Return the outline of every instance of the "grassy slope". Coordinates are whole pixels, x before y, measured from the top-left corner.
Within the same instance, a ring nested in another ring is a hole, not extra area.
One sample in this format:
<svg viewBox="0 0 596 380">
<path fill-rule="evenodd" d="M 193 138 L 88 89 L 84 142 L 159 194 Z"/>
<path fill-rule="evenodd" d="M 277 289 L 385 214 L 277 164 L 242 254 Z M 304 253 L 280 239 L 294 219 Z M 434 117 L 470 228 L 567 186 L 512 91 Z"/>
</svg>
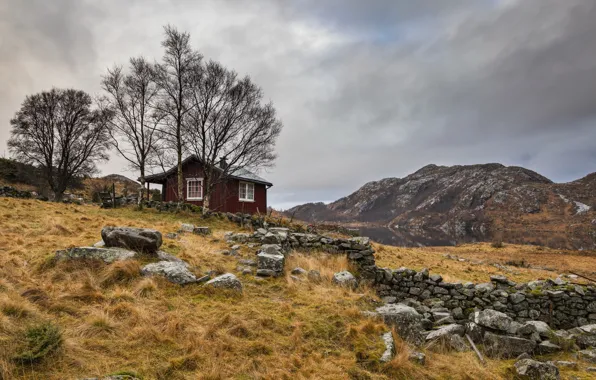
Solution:
<svg viewBox="0 0 596 380">
<path fill-rule="evenodd" d="M 103 375 L 120 371 L 133 371 L 148 379 L 248 379 L 319 378 L 323 379 L 410 378 L 496 379 L 506 377 L 511 362 L 490 361 L 487 367 L 480 366 L 473 353 L 447 354 L 428 352 L 426 368 L 407 362 L 407 350 L 404 346 L 394 361 L 382 368 L 376 361 L 382 350 L 378 336 L 386 327 L 362 316 L 360 310 L 373 308 L 376 297 L 368 288 L 353 292 L 331 286 L 331 274 L 348 266 L 345 258 L 320 254 L 306 256 L 294 253 L 286 267 L 302 266 L 306 269 L 319 269 L 325 278 L 321 284 L 294 281 L 289 275 L 279 279 L 259 280 L 251 276 L 240 277 L 245 287 L 243 296 L 208 292 L 200 286 L 179 287 L 157 278 L 147 279 L 138 276 L 139 262 L 116 263 L 111 265 L 92 263 L 62 263 L 51 265 L 54 250 L 70 246 L 90 245 L 98 240 L 101 228 L 106 225 L 123 225 L 156 228 L 164 233 L 176 230 L 181 221 L 211 226 L 215 233 L 212 237 L 186 236 L 177 241 L 165 239 L 163 249 L 188 261 L 196 273 L 212 270 L 235 273 L 236 258 L 221 255 L 219 251 L 227 247 L 222 238 L 224 232 L 238 227 L 221 221 L 198 221 L 190 215 L 159 214 L 149 210 L 140 213 L 129 209 L 103 210 L 93 206 L 79 206 L 0 198 L 0 379 L 71 379 Z M 382 265 L 419 267 L 426 266 L 455 279 L 469 280 L 488 279 L 488 269 L 476 271 L 477 267 L 455 261 L 445 262 L 440 254 L 431 250 L 409 250 L 379 246 L 378 259 Z M 19 346 L 20 335 L 25 327 L 46 320 L 54 321 L 63 331 L 65 343 L 59 352 L 37 364 L 22 366 L 11 360 Z M 243 247 L 242 257 L 253 257 L 254 253 Z"/>
</svg>

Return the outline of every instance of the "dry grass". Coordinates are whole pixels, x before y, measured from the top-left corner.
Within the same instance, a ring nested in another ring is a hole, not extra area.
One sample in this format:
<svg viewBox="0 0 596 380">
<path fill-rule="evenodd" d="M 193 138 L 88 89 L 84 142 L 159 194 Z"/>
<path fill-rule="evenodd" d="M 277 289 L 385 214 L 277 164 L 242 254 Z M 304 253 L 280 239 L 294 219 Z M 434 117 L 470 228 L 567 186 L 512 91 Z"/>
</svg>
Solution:
<svg viewBox="0 0 596 380">
<path fill-rule="evenodd" d="M 304 279 L 297 282 L 289 276 L 276 279 L 257 279 L 252 276 L 240 276 L 245 291 L 241 297 L 225 293 L 205 291 L 200 285 L 181 287 L 159 278 L 138 277 L 138 267 L 144 263 L 133 261 L 108 265 L 91 262 L 54 263 L 51 259 L 55 250 L 76 245 L 89 245 L 98 241 L 101 228 L 106 225 L 124 225 L 156 228 L 164 233 L 175 231 L 182 221 L 210 226 L 215 232 L 212 236 L 183 235 L 179 240 L 165 239 L 162 249 L 188 261 L 196 275 L 213 269 L 236 273 L 237 259 L 219 253 L 228 246 L 222 241 L 224 232 L 238 227 L 219 220 L 200 221 L 190 214 L 160 214 L 151 210 L 140 212 L 127 209 L 105 210 L 90 206 L 65 205 L 0 198 L 0 379 L 71 379 L 97 376 L 126 371 L 139 374 L 145 379 L 366 379 L 410 378 L 495 379 L 507 376 L 503 362 L 490 362 L 487 367 L 480 367 L 472 353 L 456 354 L 427 353 L 427 366 L 422 367 L 405 360 L 407 347 L 400 342 L 400 353 L 392 363 L 382 366 L 377 360 L 383 349 L 379 336 L 386 329 L 382 324 L 364 317 L 360 310 L 373 308 L 376 297 L 370 289 L 362 288 L 353 291 L 332 286 L 329 280 L 333 273 L 348 267 L 345 257 L 320 254 L 292 254 L 286 267 L 320 270 L 323 280 L 319 285 Z M 63 331 L 64 346 L 50 359 L 26 366 L 12 361 L 24 325 L 51 321 Z M 420 263 L 414 254 L 386 247 L 379 250 L 379 259 L 394 266 L 429 266 L 425 255 Z M 456 263 L 444 262 L 451 267 L 440 269 L 455 278 L 468 273 L 464 270 L 450 271 Z M 242 258 L 254 258 L 254 252 L 243 248 Z"/>
<path fill-rule="evenodd" d="M 521 245 L 505 244 L 503 248 L 493 248 L 490 243 L 478 243 L 452 247 L 403 248 L 379 245 L 375 245 L 377 265 L 382 267 L 397 268 L 403 266 L 418 270 L 426 267 L 430 269 L 431 273 L 439 273 L 448 281 L 461 281 L 484 282 L 489 281 L 490 275 L 502 274 L 515 281 L 522 282 L 538 279 L 555 278 L 560 274 L 574 272 L 593 277 L 592 271 L 596 271 L 596 252 L 564 251 L 528 245 Z M 467 260 L 462 261 L 446 258 L 446 254 Z M 581 278 L 577 282 L 584 282 Z"/>
</svg>

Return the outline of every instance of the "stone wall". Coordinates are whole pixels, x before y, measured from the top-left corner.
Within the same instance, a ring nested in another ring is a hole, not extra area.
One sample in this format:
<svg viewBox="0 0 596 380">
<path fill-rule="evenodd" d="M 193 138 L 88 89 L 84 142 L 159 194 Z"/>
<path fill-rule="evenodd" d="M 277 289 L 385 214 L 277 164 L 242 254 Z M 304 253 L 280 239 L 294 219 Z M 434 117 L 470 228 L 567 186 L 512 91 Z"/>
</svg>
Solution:
<svg viewBox="0 0 596 380">
<path fill-rule="evenodd" d="M 491 309 L 505 313 L 518 322 L 537 320 L 544 321 L 554 328 L 568 329 L 579 326 L 596 323 L 596 286 L 574 285 L 559 278 L 555 280 L 535 281 L 517 284 L 502 276 L 491 276 L 491 282 L 481 284 L 444 282 L 440 274 L 430 274 L 428 269 L 417 271 L 408 268 L 390 269 L 376 267 L 374 250 L 368 237 L 358 237 L 343 239 L 314 234 L 292 232 L 285 228 L 259 228 L 253 233 L 228 234 L 226 240 L 244 243 L 279 244 L 284 252 L 293 249 L 306 251 L 315 249 L 333 253 L 346 254 L 357 277 L 372 284 L 386 303 L 408 302 L 428 320 L 434 323 L 466 323 L 469 319 L 469 315 L 475 311 Z"/>
<path fill-rule="evenodd" d="M 492 309 L 505 313 L 518 322 L 541 320 L 556 328 L 570 328 L 596 322 L 596 287 L 570 284 L 559 278 L 555 280 L 537 281 L 517 284 L 502 276 L 491 276 L 491 282 L 479 284 L 467 283 L 446 283 L 438 273 L 431 275 L 426 268 L 418 272 L 405 268 L 395 270 L 376 268 L 375 282 L 378 293 L 387 302 L 391 303 L 411 299 L 421 303 L 425 317 L 434 320 L 451 316 L 457 323 L 467 321 L 470 313 L 477 310 Z"/>
</svg>

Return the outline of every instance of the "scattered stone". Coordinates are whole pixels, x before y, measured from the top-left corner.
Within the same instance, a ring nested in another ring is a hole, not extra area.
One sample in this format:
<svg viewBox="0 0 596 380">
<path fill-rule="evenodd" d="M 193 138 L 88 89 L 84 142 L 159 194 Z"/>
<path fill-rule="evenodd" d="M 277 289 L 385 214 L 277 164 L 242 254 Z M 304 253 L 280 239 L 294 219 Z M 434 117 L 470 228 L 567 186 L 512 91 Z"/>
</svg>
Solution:
<svg viewBox="0 0 596 380">
<path fill-rule="evenodd" d="M 531 359 L 523 359 L 516 362 L 514 366 L 517 375 L 520 379 L 535 380 L 556 380 L 560 379 L 559 371 L 557 367 L 551 364 L 546 363 L 542 363 Z"/>
<path fill-rule="evenodd" d="M 298 267 L 293 269 L 292 268 L 291 274 L 296 275 L 304 275 L 308 273 L 305 269 Z"/>
<path fill-rule="evenodd" d="M 178 238 L 178 234 L 176 233 L 166 233 L 166 238 L 171 239 L 176 239 Z"/>
<path fill-rule="evenodd" d="M 102 238 L 107 247 L 116 247 L 125 248 L 140 252 L 149 253 L 154 253 L 158 250 L 162 243 L 162 236 L 160 232 L 152 229 L 125 227 L 104 227 L 101 232 Z"/>
<path fill-rule="evenodd" d="M 383 317 L 384 322 L 390 327 L 394 327 L 399 336 L 406 341 L 414 344 L 419 345 L 423 342 L 423 330 L 421 322 L 423 317 L 413 308 L 402 304 L 387 304 L 376 309 L 376 312 Z"/>
<path fill-rule="evenodd" d="M 531 326 L 535 327 L 536 331 L 542 338 L 548 338 L 552 337 L 553 332 L 551 328 L 545 322 L 541 321 L 529 321 L 524 324 L 524 326 Z"/>
<path fill-rule="evenodd" d="M 596 372 L 596 367 L 587 367 L 586 370 L 588 372 Z"/>
<path fill-rule="evenodd" d="M 426 355 L 423 353 L 415 351 L 411 351 L 409 356 L 409 360 L 413 362 L 423 366 L 425 365 L 425 361 Z"/>
<path fill-rule="evenodd" d="M 176 284 L 183 285 L 197 282 L 196 276 L 188 270 L 188 265 L 182 262 L 170 261 L 159 261 L 161 262 L 146 264 L 141 270 L 141 274 L 145 276 L 156 275 L 160 275 L 165 277 L 169 281 Z"/>
<path fill-rule="evenodd" d="M 395 347 L 394 340 L 392 334 L 392 332 L 383 333 L 381 337 L 384 342 L 386 348 L 380 359 L 380 362 L 385 363 L 386 363 L 392 360 L 394 356 L 395 352 Z"/>
<path fill-rule="evenodd" d="M 182 223 L 180 228 L 179 231 L 181 233 L 187 232 L 192 233 L 194 229 L 195 226 L 192 224 Z"/>
<path fill-rule="evenodd" d="M 489 309 L 484 310 L 480 311 L 474 313 L 474 322 L 478 325 L 497 330 L 506 332 L 510 329 L 512 321 L 511 317 L 508 316 L 504 313 Z"/>
<path fill-rule="evenodd" d="M 256 261 L 248 259 L 241 259 L 237 261 L 239 262 L 238 263 L 242 265 L 249 266 L 257 266 L 257 265 Z"/>
<path fill-rule="evenodd" d="M 534 341 L 522 338 L 503 335 L 498 335 L 487 331 L 484 336 L 485 349 L 487 350 L 487 354 L 492 357 L 515 357 L 523 353 L 530 353 L 534 351 L 536 344 Z"/>
<path fill-rule="evenodd" d="M 257 256 L 257 275 L 271 277 L 276 277 L 282 275 L 283 273 L 285 258 L 283 254 L 273 254 L 261 252 Z"/>
<path fill-rule="evenodd" d="M 309 270 L 307 276 L 308 280 L 314 283 L 319 283 L 323 280 L 322 279 L 320 272 L 316 270 Z"/>
<path fill-rule="evenodd" d="M 93 259 L 100 260 L 106 263 L 110 263 L 123 260 L 132 259 L 135 257 L 136 253 L 127 249 L 119 248 L 107 248 L 85 247 L 75 247 L 69 249 L 56 251 L 56 259 L 60 260 L 73 259 Z"/>
<path fill-rule="evenodd" d="M 347 287 L 353 288 L 357 287 L 358 283 L 356 279 L 353 275 L 353 274 L 348 271 L 343 271 L 341 272 L 335 273 L 332 279 L 332 283 L 342 286 Z"/>
<path fill-rule="evenodd" d="M 237 292 L 242 294 L 242 285 L 238 278 L 234 275 L 230 273 L 225 274 L 221 275 L 210 280 L 206 282 L 205 286 L 213 287 L 214 288 L 229 289 Z"/>
</svg>

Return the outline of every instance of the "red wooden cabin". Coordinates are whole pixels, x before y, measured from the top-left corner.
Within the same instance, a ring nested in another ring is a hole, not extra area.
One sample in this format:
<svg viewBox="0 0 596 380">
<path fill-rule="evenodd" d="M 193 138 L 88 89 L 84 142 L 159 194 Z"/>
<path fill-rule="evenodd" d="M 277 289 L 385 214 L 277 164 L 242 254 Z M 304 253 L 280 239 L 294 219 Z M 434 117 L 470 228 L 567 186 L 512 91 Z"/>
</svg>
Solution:
<svg viewBox="0 0 596 380">
<path fill-rule="evenodd" d="M 211 195 L 209 210 L 224 212 L 267 213 L 267 189 L 273 185 L 264 179 L 246 170 L 242 169 L 236 171 L 225 180 L 217 184 Z M 193 154 L 183 161 L 184 197 L 182 201 L 200 206 L 203 204 L 203 183 L 204 176 L 203 163 Z M 177 166 L 165 172 L 145 177 L 145 183 L 150 184 L 162 184 L 162 201 L 180 201 L 177 196 Z"/>
</svg>

